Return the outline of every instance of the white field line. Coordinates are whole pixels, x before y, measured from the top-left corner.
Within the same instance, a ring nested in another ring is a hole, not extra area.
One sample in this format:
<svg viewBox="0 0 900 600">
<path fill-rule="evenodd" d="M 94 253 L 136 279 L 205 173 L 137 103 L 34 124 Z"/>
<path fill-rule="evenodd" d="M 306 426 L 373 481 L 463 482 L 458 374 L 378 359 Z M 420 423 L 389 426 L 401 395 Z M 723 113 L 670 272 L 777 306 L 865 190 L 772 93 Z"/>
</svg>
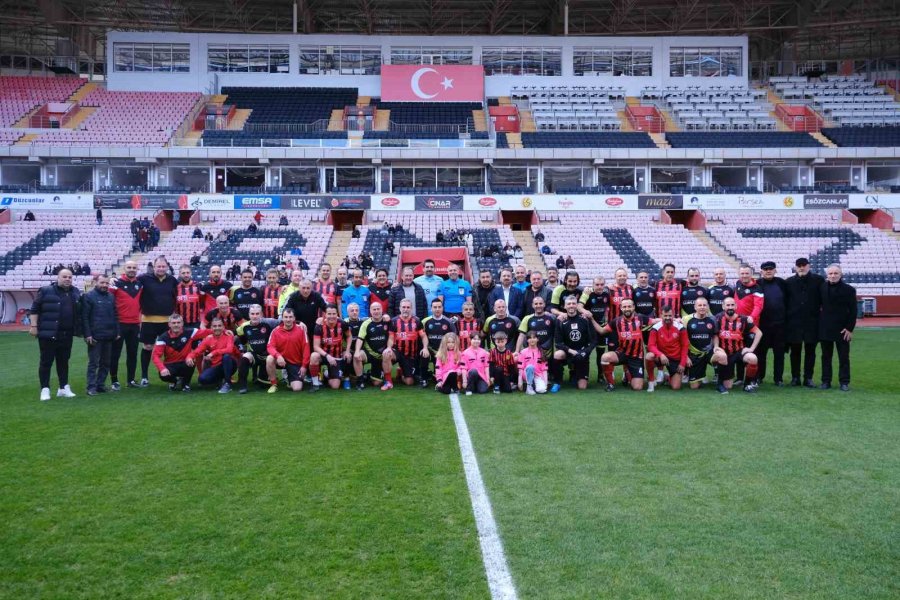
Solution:
<svg viewBox="0 0 900 600">
<path fill-rule="evenodd" d="M 480 471 L 465 418 L 457 394 L 450 394 L 450 402 L 458 438 L 465 473 L 480 543 L 485 570 L 492 600 L 517 600 L 518 596 L 509 570 L 498 528 L 494 518 L 490 502 Z"/>
</svg>

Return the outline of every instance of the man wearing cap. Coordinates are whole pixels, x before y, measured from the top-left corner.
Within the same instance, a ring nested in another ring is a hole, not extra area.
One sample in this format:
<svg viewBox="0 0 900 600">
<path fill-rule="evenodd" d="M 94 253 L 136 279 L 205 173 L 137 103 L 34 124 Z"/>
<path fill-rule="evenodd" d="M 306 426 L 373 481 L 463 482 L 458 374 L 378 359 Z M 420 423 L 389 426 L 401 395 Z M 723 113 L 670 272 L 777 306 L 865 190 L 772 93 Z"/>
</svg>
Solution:
<svg viewBox="0 0 900 600">
<path fill-rule="evenodd" d="M 790 350 L 791 386 L 816 387 L 813 381 L 821 306 L 821 288 L 825 278 L 811 271 L 808 259 L 802 256 L 795 261 L 795 274 L 785 281 L 787 290 L 785 339 Z M 801 380 L 801 352 L 804 358 Z"/>
<path fill-rule="evenodd" d="M 787 294 L 785 282 L 782 278 L 776 276 L 776 264 L 772 261 L 766 261 L 760 265 L 762 276 L 758 281 L 764 300 L 759 326 L 763 335 L 757 351 L 759 362 L 757 382 L 761 382 L 765 379 L 768 351 L 772 350 L 774 354 L 773 369 L 773 378 L 775 385 L 781 387 L 783 384 L 785 342 L 784 330 L 786 317 L 786 300 Z"/>
</svg>

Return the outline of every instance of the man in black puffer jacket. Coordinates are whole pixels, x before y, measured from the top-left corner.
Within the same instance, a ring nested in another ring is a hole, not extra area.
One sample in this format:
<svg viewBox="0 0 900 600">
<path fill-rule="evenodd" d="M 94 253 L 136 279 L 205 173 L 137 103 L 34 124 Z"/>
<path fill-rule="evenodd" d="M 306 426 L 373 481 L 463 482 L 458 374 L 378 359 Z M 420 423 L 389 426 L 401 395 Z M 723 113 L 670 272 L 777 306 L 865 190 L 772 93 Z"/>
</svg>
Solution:
<svg viewBox="0 0 900 600">
<path fill-rule="evenodd" d="M 41 388 L 40 401 L 50 400 L 50 370 L 55 361 L 59 385 L 57 397 L 75 397 L 68 383 L 69 363 L 74 335 L 81 335 L 81 322 L 79 307 L 80 292 L 72 286 L 73 273 L 69 270 L 64 268 L 57 273 L 57 282 L 39 289 L 30 311 L 32 323 L 29 333 L 38 339 L 40 351 L 39 374 Z"/>
<path fill-rule="evenodd" d="M 105 275 L 98 275 L 95 288 L 84 295 L 82 302 L 82 317 L 83 331 L 88 348 L 87 385 L 87 395 L 93 396 L 107 391 L 105 383 L 109 371 L 112 348 L 115 341 L 119 336 L 119 329 L 115 299 L 109 291 L 109 278 Z"/>
</svg>

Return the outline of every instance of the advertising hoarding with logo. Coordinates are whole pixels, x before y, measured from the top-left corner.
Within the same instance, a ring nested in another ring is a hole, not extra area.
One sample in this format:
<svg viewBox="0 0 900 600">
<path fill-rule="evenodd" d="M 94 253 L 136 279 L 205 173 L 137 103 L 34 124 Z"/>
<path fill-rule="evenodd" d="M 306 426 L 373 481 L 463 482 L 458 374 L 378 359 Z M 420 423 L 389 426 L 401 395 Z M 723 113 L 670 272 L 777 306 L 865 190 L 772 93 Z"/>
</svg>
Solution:
<svg viewBox="0 0 900 600">
<path fill-rule="evenodd" d="M 234 200 L 232 195 L 212 194 L 199 194 L 189 196 L 188 204 L 190 209 L 197 210 L 220 211 L 232 211 L 234 208 Z"/>
<path fill-rule="evenodd" d="M 90 194 L 34 194 L 0 193 L 0 209 L 56 210 L 91 210 L 94 206 L 94 196 Z"/>
<path fill-rule="evenodd" d="M 815 193 L 813 194 L 805 194 L 803 197 L 803 204 L 805 209 L 843 209 L 849 207 L 849 194 L 821 194 Z"/>
<path fill-rule="evenodd" d="M 281 208 L 281 196 L 277 195 L 235 195 L 233 205 L 235 210 L 276 210 Z"/>
<path fill-rule="evenodd" d="M 463 196 L 444 195 L 429 195 L 427 196 L 415 196 L 415 210 L 420 211 L 460 211 L 464 209 L 464 200 Z"/>
<path fill-rule="evenodd" d="M 638 209 L 645 209 L 654 210 L 683 209 L 683 195 L 659 194 L 644 194 L 638 196 Z"/>
</svg>

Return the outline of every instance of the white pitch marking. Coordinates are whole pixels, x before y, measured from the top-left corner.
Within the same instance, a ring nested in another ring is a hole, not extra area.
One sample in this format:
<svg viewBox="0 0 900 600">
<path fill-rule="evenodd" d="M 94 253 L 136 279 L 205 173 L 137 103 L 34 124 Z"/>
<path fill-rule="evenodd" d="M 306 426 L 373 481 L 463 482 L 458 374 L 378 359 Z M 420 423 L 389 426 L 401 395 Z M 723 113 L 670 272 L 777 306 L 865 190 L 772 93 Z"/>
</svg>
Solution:
<svg viewBox="0 0 900 600">
<path fill-rule="evenodd" d="M 469 491 L 490 592 L 492 600 L 517 600 L 518 596 L 509 570 L 500 535 L 492 510 L 490 502 L 480 471 L 465 418 L 457 394 L 450 394 L 450 402 L 458 437 L 466 479 Z"/>
</svg>

